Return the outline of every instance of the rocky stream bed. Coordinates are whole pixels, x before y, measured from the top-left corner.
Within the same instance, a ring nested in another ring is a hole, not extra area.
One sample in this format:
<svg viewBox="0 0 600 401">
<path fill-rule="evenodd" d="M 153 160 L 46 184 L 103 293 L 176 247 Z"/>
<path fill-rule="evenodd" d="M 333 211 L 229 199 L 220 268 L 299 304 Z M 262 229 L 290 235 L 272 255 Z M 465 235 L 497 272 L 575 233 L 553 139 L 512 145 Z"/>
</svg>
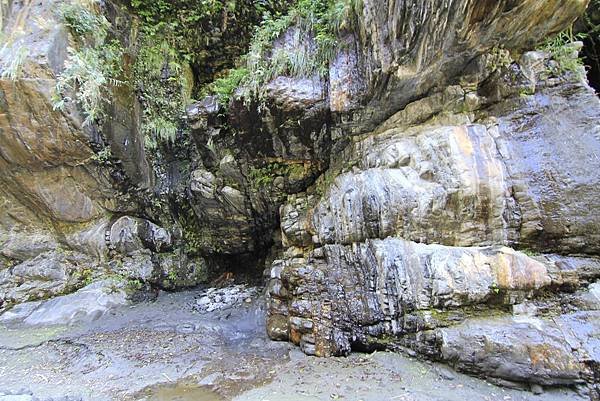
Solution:
<svg viewBox="0 0 600 401">
<path fill-rule="evenodd" d="M 200 289 L 177 293 L 160 293 L 156 299 L 112 306 L 95 315 L 81 312 L 98 309 L 97 302 L 69 300 L 68 305 L 79 305 L 79 312 L 64 313 L 60 307 L 47 310 L 47 320 L 58 324 L 26 324 L 21 320 L 29 312 L 7 318 L 0 324 L 0 401 L 86 401 L 90 400 L 203 401 L 298 401 L 321 400 L 387 401 L 464 400 L 549 400 L 564 401 L 586 399 L 569 389 L 544 389 L 544 394 L 498 387 L 488 382 L 463 375 L 442 364 L 420 362 L 405 354 L 379 352 L 327 359 L 309 357 L 288 343 L 271 341 L 266 336 L 264 299 L 256 288 L 236 286 L 223 289 Z"/>
</svg>

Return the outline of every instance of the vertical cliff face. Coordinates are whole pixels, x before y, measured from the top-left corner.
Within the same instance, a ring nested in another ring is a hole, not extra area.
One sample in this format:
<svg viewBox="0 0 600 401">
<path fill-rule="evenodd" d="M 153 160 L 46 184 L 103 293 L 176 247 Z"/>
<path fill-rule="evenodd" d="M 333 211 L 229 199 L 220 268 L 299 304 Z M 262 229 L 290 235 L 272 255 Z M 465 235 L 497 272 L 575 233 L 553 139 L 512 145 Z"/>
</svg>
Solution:
<svg viewBox="0 0 600 401">
<path fill-rule="evenodd" d="M 516 1 L 376 1 L 300 2 L 296 5 L 206 2 L 199 8 L 165 3 L 71 2 L 0 2 L 3 38 L 0 86 L 0 308 L 72 291 L 96 279 L 115 275 L 135 284 L 173 289 L 197 284 L 226 271 L 247 279 L 260 275 L 265 265 L 270 273 L 268 327 L 270 337 L 299 344 L 306 353 L 325 356 L 378 348 L 407 349 L 502 382 L 589 386 L 597 393 L 598 278 L 600 274 L 600 174 L 600 102 L 585 81 L 576 55 L 581 45 L 567 34 L 541 46 L 545 39 L 568 28 L 586 9 L 587 1 L 522 0 Z M 250 42 L 250 34 L 265 10 L 284 15 L 266 20 Z M 236 60 L 250 47 L 245 62 Z M 339 7 L 336 19 L 327 7 Z"/>
<path fill-rule="evenodd" d="M 350 34 L 351 45 L 337 56 L 330 73 L 331 92 L 329 96 L 332 111 L 344 114 L 351 112 L 354 129 L 363 132 L 369 131 L 414 100 L 423 97 L 432 90 L 440 90 L 464 76 L 468 75 L 473 68 L 472 62 L 477 56 L 497 46 L 514 51 L 529 50 L 550 34 L 561 31 L 586 9 L 587 1 L 572 1 L 565 4 L 556 1 L 540 2 L 487 1 L 483 2 L 465 1 L 423 2 L 416 6 L 411 2 L 390 0 L 383 3 L 364 1 L 356 27 Z M 352 99 L 345 102 L 340 99 Z"/>
<path fill-rule="evenodd" d="M 396 1 L 384 16 L 366 5 L 366 27 L 360 28 L 359 45 L 351 46 L 331 64 L 328 95 L 333 116 L 331 127 L 333 148 L 328 169 L 315 187 L 289 197 L 280 212 L 284 254 L 271 268 L 269 334 L 273 338 L 297 343 L 307 353 L 323 356 L 344 355 L 353 350 L 410 349 L 428 357 L 449 362 L 460 369 L 500 381 L 557 385 L 589 383 L 594 398 L 597 391 L 597 303 L 584 301 L 594 299 L 599 271 L 597 239 L 599 205 L 594 195 L 600 179 L 597 175 L 599 143 L 596 127 L 600 111 L 597 97 L 582 79 L 583 70 L 565 71 L 557 66 L 561 61 L 552 51 L 522 52 L 549 32 L 560 30 L 586 6 L 574 1 L 566 13 L 556 13 L 551 3 L 485 3 L 409 8 Z M 569 59 L 578 48 L 575 43 L 567 53 Z"/>
<path fill-rule="evenodd" d="M 2 51 L 3 77 L 1 81 L 2 115 L 1 155 L 2 173 L 1 178 L 2 205 L 1 216 L 3 299 L 26 299 L 28 290 L 36 290 L 42 296 L 62 291 L 70 284 L 69 278 L 79 263 L 88 257 L 101 258 L 105 252 L 104 235 L 101 226 L 107 222 L 105 210 L 119 203 L 119 195 L 112 190 L 108 175 L 92 163 L 93 152 L 90 144 L 96 135 L 90 127 L 82 127 L 83 119 L 76 109 L 71 108 L 63 113 L 54 112 L 51 98 L 56 82 L 56 76 L 62 68 L 67 54 L 68 38 L 66 29 L 56 19 L 51 9 L 55 3 L 5 2 L 3 12 L 4 45 Z M 76 255 L 60 255 L 55 251 L 61 246 L 75 245 L 82 251 Z M 31 268 L 11 269 L 18 262 L 38 258 Z M 23 284 L 29 289 L 20 289 L 18 284 Z"/>
<path fill-rule="evenodd" d="M 226 190 L 203 204 L 199 172 L 193 169 L 202 166 L 206 142 L 195 142 L 184 109 L 192 95 L 246 50 L 252 29 L 263 11 L 280 7 L 267 1 L 258 8 L 250 2 L 225 5 L 208 1 L 197 7 L 174 5 L 168 14 L 151 3 L 64 1 L 20 2 L 2 1 L 1 112 L 0 164 L 2 168 L 0 226 L 0 303 L 6 307 L 16 303 L 66 293 L 104 276 L 116 275 L 138 287 L 139 282 L 169 288 L 195 285 L 227 268 L 240 264 L 230 257 L 239 257 L 254 266 L 269 244 L 276 220 L 273 209 L 267 219 L 268 234 L 254 246 L 258 215 L 245 206 L 247 195 L 236 189 L 235 179 L 245 179 L 231 155 L 228 163 L 233 175 Z M 223 227 L 228 224 L 235 228 L 231 233 Z M 212 33 L 199 38 L 203 30 Z"/>
</svg>

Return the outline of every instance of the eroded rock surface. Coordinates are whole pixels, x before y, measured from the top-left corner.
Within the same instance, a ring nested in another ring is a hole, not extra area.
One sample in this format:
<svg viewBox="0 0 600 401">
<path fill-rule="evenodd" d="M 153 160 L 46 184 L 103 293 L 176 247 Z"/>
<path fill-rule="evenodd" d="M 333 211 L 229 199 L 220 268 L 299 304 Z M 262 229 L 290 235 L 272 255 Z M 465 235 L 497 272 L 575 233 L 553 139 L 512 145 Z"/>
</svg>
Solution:
<svg viewBox="0 0 600 401">
<path fill-rule="evenodd" d="M 206 304 L 216 306 L 212 312 L 196 313 L 196 301 L 207 293 L 183 291 L 175 294 L 161 293 L 156 300 L 114 307 L 110 312 L 91 322 L 75 322 L 71 325 L 41 326 L 23 325 L 17 322 L 0 322 L 0 397 L 7 396 L 9 401 L 23 398 L 35 401 L 152 401 L 177 399 L 187 401 L 212 400 L 258 401 L 267 399 L 282 401 L 348 399 L 379 401 L 401 396 L 409 401 L 453 401 L 505 398 L 517 401 L 534 401 L 541 398 L 530 393 L 496 386 L 460 373 L 436 363 L 428 363 L 391 352 L 379 352 L 372 355 L 354 354 L 347 358 L 311 358 L 289 344 L 273 342 L 266 337 L 263 301 L 252 296 L 250 301 L 220 310 L 221 302 Z M 582 397 L 569 388 L 554 389 L 548 388 L 542 398 L 549 401 L 584 401 Z M 234 292 L 234 287 L 208 290 L 212 293 Z"/>
<path fill-rule="evenodd" d="M 71 32 L 56 10 L 65 2 L 45 0 L 36 2 L 0 1 L 0 18 L 5 44 L 0 62 L 0 266 L 0 312 L 23 302 L 9 313 L 24 313 L 32 323 L 95 317 L 125 300 L 120 291 L 104 296 L 89 282 L 114 275 L 137 289 L 153 287 L 172 289 L 196 285 L 223 271 L 227 280 L 270 267 L 267 331 L 272 339 L 291 341 L 313 356 L 347 355 L 351 350 L 404 349 L 510 386 L 582 386 L 598 400 L 598 279 L 600 275 L 600 103 L 576 67 L 562 71 L 557 56 L 533 49 L 545 38 L 567 28 L 587 8 L 587 0 L 443 1 L 364 0 L 338 31 L 336 51 L 321 75 L 279 76 L 264 84 L 259 98 L 232 98 L 227 111 L 214 95 L 190 106 L 166 129 L 169 139 L 153 145 L 140 128 L 149 100 L 145 88 L 113 85 L 105 123 L 84 124 L 85 116 L 73 102 L 56 111 L 53 98 L 57 81 L 68 60 Z M 137 17 L 110 0 L 97 6 L 110 19 L 111 34 L 123 47 L 126 76 L 141 51 L 135 43 Z M 300 48 L 309 56 L 319 38 L 300 24 L 292 24 L 276 36 L 269 56 Z M 218 298 L 225 308 L 245 302 L 246 290 L 231 294 L 214 291 L 200 297 L 200 310 Z M 207 78 L 184 63 L 177 68 L 191 76 L 181 90 L 191 96 L 193 81 L 204 82 Z M 160 83 L 177 81 L 169 53 L 160 69 Z M 49 301 L 54 312 L 27 302 L 62 295 L 84 287 L 79 293 Z M 572 61 L 581 45 L 570 43 L 564 62 Z M 212 47 L 230 22 L 226 11 Z M 5 74 L 17 61 L 22 64 L 19 74 Z M 215 65 L 234 65 L 233 60 L 212 60 Z"/>
<path fill-rule="evenodd" d="M 281 209 L 281 229 L 287 251 L 271 267 L 268 331 L 273 339 L 293 341 L 306 353 L 322 356 L 346 355 L 353 350 L 407 349 L 432 359 L 444 361 L 459 369 L 510 385 L 572 386 L 587 385 L 590 398 L 598 397 L 598 304 L 594 295 L 600 272 L 598 241 L 600 204 L 594 194 L 600 183 L 599 165 L 600 139 L 597 132 L 600 103 L 592 90 L 575 75 L 561 79 L 544 78 L 549 55 L 528 52 L 503 75 L 490 76 L 474 87 L 454 86 L 407 106 L 372 132 L 353 139 L 314 192 L 293 195 Z M 518 92 L 533 87 L 526 95 Z"/>
<path fill-rule="evenodd" d="M 409 1 L 388 0 L 382 3 L 374 0 L 363 2 L 362 14 L 358 21 L 357 35 L 350 39 L 351 45 L 339 54 L 333 66 L 329 97 L 332 111 L 343 114 L 353 110 L 353 118 L 347 128 L 366 133 L 416 99 L 423 97 L 435 87 L 439 89 L 449 84 L 452 79 L 469 73 L 472 69 L 475 56 L 501 43 L 505 49 L 529 50 L 550 32 L 557 32 L 583 12 L 587 5 L 587 1 L 496 1 L 474 2 L 466 0 L 456 1 L 425 1 L 415 4 Z"/>
<path fill-rule="evenodd" d="M 88 323 L 99 318 L 116 307 L 127 304 L 127 295 L 124 289 L 124 283 L 113 280 L 102 280 L 89 285 L 72 294 L 58 297 L 44 302 L 40 301 L 21 304 L 0 316 L 0 323 L 12 323 L 21 322 L 27 325 L 71 325 L 77 323 Z"/>
</svg>

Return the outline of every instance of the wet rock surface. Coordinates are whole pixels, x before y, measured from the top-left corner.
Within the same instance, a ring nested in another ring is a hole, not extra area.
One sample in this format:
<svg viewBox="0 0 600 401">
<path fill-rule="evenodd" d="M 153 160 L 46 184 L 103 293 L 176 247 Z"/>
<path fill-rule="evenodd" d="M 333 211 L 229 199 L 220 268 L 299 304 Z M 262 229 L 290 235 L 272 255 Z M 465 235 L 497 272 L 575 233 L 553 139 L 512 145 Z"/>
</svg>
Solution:
<svg viewBox="0 0 600 401">
<path fill-rule="evenodd" d="M 283 344 L 272 345 L 264 333 L 264 317 L 260 301 L 256 296 L 236 307 L 202 314 L 194 310 L 195 298 L 204 292 L 189 292 L 178 294 L 163 294 L 155 301 L 113 308 L 103 316 L 85 324 L 29 326 L 15 322 L 2 324 L 0 345 L 2 356 L 0 389 L 16 391 L 23 387 L 23 379 L 28 376 L 34 377 L 32 384 L 26 389 L 42 400 L 65 396 L 77 396 L 87 400 L 141 400 L 143 390 L 156 384 L 168 385 L 192 377 L 196 386 L 200 380 L 211 375 L 216 389 L 222 383 L 237 392 L 257 381 L 268 379 L 270 371 L 281 361 L 285 361 L 288 347 Z"/>
<path fill-rule="evenodd" d="M 560 80 L 542 80 L 548 55 L 527 52 L 506 76 L 491 77 L 471 93 L 463 87 L 447 87 L 443 92 L 415 102 L 370 133 L 353 140 L 343 153 L 345 159 L 332 166 L 319 196 L 309 192 L 292 196 L 282 208 L 281 228 L 287 249 L 271 268 L 268 332 L 273 339 L 291 341 L 312 356 L 348 355 L 353 350 L 408 349 L 433 360 L 444 361 L 462 371 L 488 378 L 504 385 L 523 386 L 584 386 L 590 399 L 598 396 L 598 304 L 593 301 L 600 270 L 598 255 L 598 197 L 589 196 L 598 188 L 599 138 L 596 133 L 600 104 L 593 91 L 576 77 Z M 516 101 L 514 93 L 521 84 L 534 90 Z M 566 139 L 573 145 L 563 147 Z"/>
</svg>

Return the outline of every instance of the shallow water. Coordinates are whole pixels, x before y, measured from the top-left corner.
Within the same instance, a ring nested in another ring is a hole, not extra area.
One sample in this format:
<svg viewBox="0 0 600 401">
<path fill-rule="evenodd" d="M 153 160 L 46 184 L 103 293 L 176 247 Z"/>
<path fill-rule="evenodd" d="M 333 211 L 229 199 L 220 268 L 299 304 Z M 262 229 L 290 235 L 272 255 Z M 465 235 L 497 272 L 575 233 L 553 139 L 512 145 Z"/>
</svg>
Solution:
<svg viewBox="0 0 600 401">
<path fill-rule="evenodd" d="M 187 383 L 176 383 L 178 384 L 161 385 L 147 391 L 146 400 L 149 401 L 224 401 L 224 399 L 216 393 L 207 388 L 195 386 Z"/>
</svg>

